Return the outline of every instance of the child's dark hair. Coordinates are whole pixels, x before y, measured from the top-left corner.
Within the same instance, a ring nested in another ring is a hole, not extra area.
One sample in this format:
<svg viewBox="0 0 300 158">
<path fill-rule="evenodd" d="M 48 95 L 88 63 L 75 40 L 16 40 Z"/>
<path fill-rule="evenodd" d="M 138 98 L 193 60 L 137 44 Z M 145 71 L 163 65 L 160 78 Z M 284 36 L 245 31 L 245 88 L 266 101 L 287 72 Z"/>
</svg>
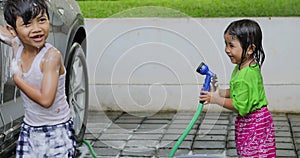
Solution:
<svg viewBox="0 0 300 158">
<path fill-rule="evenodd" d="M 244 61 L 248 47 L 252 45 L 255 45 L 255 49 L 253 50 L 253 54 L 252 54 L 256 63 L 261 67 L 262 67 L 265 58 L 265 54 L 262 45 L 262 32 L 260 27 L 258 23 L 252 20 L 247 19 L 244 19 L 236 21 L 233 22 L 228 26 L 224 32 L 224 34 L 228 33 L 228 34 L 233 36 L 238 39 L 243 49 L 241 62 L 239 65 Z"/>
<path fill-rule="evenodd" d="M 8 0 L 5 2 L 4 9 L 4 16 L 7 23 L 7 24 L 11 25 L 15 30 L 16 28 L 16 20 L 18 16 L 22 18 L 25 24 L 28 24 L 30 20 L 31 20 L 36 17 L 41 13 L 44 14 L 46 11 L 46 13 L 49 19 L 49 17 L 48 8 L 46 0 Z"/>
</svg>

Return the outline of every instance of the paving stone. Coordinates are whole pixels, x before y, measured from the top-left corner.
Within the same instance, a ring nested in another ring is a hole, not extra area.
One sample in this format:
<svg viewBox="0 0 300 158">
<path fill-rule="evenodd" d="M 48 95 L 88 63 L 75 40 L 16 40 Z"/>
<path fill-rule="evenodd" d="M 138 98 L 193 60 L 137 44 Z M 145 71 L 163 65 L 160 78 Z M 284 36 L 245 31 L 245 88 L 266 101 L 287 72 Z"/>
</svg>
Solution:
<svg viewBox="0 0 300 158">
<path fill-rule="evenodd" d="M 96 140 L 100 135 L 100 133 L 96 134 L 98 133 L 85 133 L 84 138 L 86 140 Z"/>
<path fill-rule="evenodd" d="M 117 120 L 113 122 L 116 124 L 139 124 L 144 120 L 142 119 L 133 119 L 131 118 L 127 119 L 129 118 L 123 119 L 125 118 L 120 118 Z"/>
<path fill-rule="evenodd" d="M 276 142 L 277 144 L 277 142 L 282 143 L 293 143 L 293 142 L 292 138 L 288 137 L 279 137 L 275 138 Z"/>
<path fill-rule="evenodd" d="M 295 146 L 296 150 L 299 151 L 300 151 L 300 143 L 296 143 Z"/>
<path fill-rule="evenodd" d="M 166 140 L 177 141 L 181 136 L 181 134 L 179 133 L 177 134 L 165 134 L 162 139 L 162 140 Z M 186 136 L 184 140 L 191 141 L 195 140 L 194 139 L 194 135 L 190 135 L 190 134 Z"/>
<path fill-rule="evenodd" d="M 126 141 L 118 140 L 102 140 L 104 141 L 100 140 L 103 144 L 105 144 L 106 147 L 114 148 L 119 149 L 125 148 L 124 147 L 126 143 Z M 93 145 L 96 146 L 96 145 L 97 144 Z M 99 146 L 102 147 L 104 146 Z"/>
<path fill-rule="evenodd" d="M 199 130 L 197 134 L 202 135 L 227 135 L 227 130 Z"/>
<path fill-rule="evenodd" d="M 291 143 L 276 143 L 276 149 L 279 150 L 277 149 L 284 150 L 293 150 L 294 149 L 294 145 Z"/>
<path fill-rule="evenodd" d="M 144 124 L 160 124 L 167 125 L 172 122 L 170 120 L 156 119 L 146 119 L 148 120 L 144 120 L 143 123 Z"/>
<path fill-rule="evenodd" d="M 166 134 L 180 134 L 181 136 L 181 132 L 182 133 L 186 130 L 184 129 L 167 129 L 166 132 Z M 189 133 L 190 134 L 196 134 L 197 131 L 195 129 L 191 129 Z"/>
<path fill-rule="evenodd" d="M 164 129 L 139 129 L 141 128 L 137 129 L 134 131 L 134 133 L 139 134 L 162 134 L 166 132 L 166 130 Z"/>
<path fill-rule="evenodd" d="M 232 157 L 236 158 L 237 157 L 237 153 L 236 149 L 227 149 L 226 152 L 226 156 L 228 157 Z"/>
<path fill-rule="evenodd" d="M 175 146 L 176 141 L 161 141 L 159 145 L 160 148 L 169 148 L 169 149 L 173 148 L 174 144 Z M 188 141 L 184 140 L 180 145 L 178 148 L 179 149 L 188 149 L 190 150 L 192 145 L 192 141 Z"/>
<path fill-rule="evenodd" d="M 172 120 L 172 119 L 176 113 L 174 112 L 159 112 L 151 116 L 148 116 L 147 119 L 161 119 Z"/>
<path fill-rule="evenodd" d="M 216 125 L 206 124 L 201 124 L 200 126 L 200 130 L 204 129 L 205 130 L 209 129 L 218 130 L 227 130 L 228 129 L 228 125 L 218 125 L 214 124 Z"/>
<path fill-rule="evenodd" d="M 129 124 L 122 123 L 118 124 L 115 125 L 118 125 L 119 128 L 127 130 L 132 131 L 136 129 L 141 125 L 139 124 L 132 123 L 132 124 L 127 123 Z"/>
<path fill-rule="evenodd" d="M 186 129 L 188 126 L 188 124 L 185 125 L 176 123 L 171 123 L 173 124 L 169 125 L 168 129 Z M 198 124 L 195 124 L 192 129 L 197 129 L 198 128 Z"/>
<path fill-rule="evenodd" d="M 206 155 L 224 155 L 225 153 L 225 149 L 219 149 L 213 150 L 209 150 L 203 149 L 205 150 L 201 149 L 194 149 L 193 151 L 192 149 L 192 154 L 195 155 L 199 154 Z"/>
<path fill-rule="evenodd" d="M 132 129 L 128 130 L 130 129 L 125 129 L 118 126 L 116 127 L 111 128 L 111 127 L 105 130 L 104 133 L 109 134 L 129 134 L 133 132 L 135 130 Z"/>
<path fill-rule="evenodd" d="M 288 131 L 289 132 L 285 131 L 275 131 L 275 136 L 278 137 L 291 137 L 291 133 Z M 300 132 L 299 135 L 300 137 Z"/>
<path fill-rule="evenodd" d="M 274 121 L 274 125 L 275 127 L 282 126 L 289 127 L 289 123 L 286 119 L 285 121 Z"/>
<path fill-rule="evenodd" d="M 151 157 L 155 155 L 155 150 L 154 148 L 150 149 L 152 148 L 125 148 L 122 152 L 120 156 L 121 157 Z"/>
<path fill-rule="evenodd" d="M 229 120 L 212 120 L 207 119 L 203 120 L 202 124 L 217 125 L 228 125 L 229 124 Z"/>
<path fill-rule="evenodd" d="M 152 157 L 167 158 L 172 148 L 190 122 L 194 115 L 194 112 L 188 112 L 158 113 L 148 117 L 149 113 L 136 113 L 130 114 L 123 112 L 112 113 L 108 112 L 103 113 L 93 113 L 88 118 L 87 131 L 84 138 L 91 141 L 91 144 L 100 156 L 104 158 L 109 157 L 126 157 L 130 158 L 135 157 Z M 217 154 L 226 153 L 226 157 L 237 157 L 236 152 L 236 147 L 234 137 L 234 122 L 237 114 L 229 112 L 215 113 L 207 113 L 203 112 L 191 131 L 179 147 L 175 155 L 180 156 L 191 154 L 197 155 L 206 154 Z M 300 115 L 287 114 L 281 113 L 272 114 L 275 126 L 276 146 L 277 157 L 298 157 L 300 150 Z M 92 157 L 86 153 L 87 157 Z"/>
<path fill-rule="evenodd" d="M 274 126 L 274 130 L 277 131 L 285 131 L 289 132 L 290 131 L 290 127 L 288 126 Z"/>
<path fill-rule="evenodd" d="M 142 141 L 143 140 L 158 140 L 162 139 L 163 135 L 161 134 L 139 134 L 135 133 L 135 135 L 134 133 L 130 139 L 135 140 L 135 139 L 138 140 Z"/>
<path fill-rule="evenodd" d="M 293 136 L 296 138 L 300 138 L 300 132 L 293 132 Z"/>
<path fill-rule="evenodd" d="M 187 126 L 190 122 L 192 120 L 175 120 L 171 123 L 174 124 L 172 123 L 177 124 L 183 124 Z"/>
<path fill-rule="evenodd" d="M 229 115 L 229 113 L 224 115 L 224 113 L 213 114 L 209 113 L 210 114 L 207 114 L 203 117 L 206 119 L 215 119 L 224 120 L 228 119 Z"/>
<path fill-rule="evenodd" d="M 195 141 L 193 147 L 195 149 L 225 149 L 225 147 L 226 145 L 224 141 Z"/>
<path fill-rule="evenodd" d="M 105 156 L 115 156 L 119 154 L 120 154 L 120 150 L 119 149 L 109 148 L 94 148 L 94 153 L 95 151 L 96 155 L 100 157 Z"/>
<path fill-rule="evenodd" d="M 103 112 L 99 112 L 89 111 L 88 114 L 88 121 L 89 119 L 88 123 L 109 123 L 116 119 L 118 117 L 123 113 L 119 112 L 111 112 L 107 113 Z"/>
<path fill-rule="evenodd" d="M 97 128 L 99 127 L 93 128 L 89 127 L 91 128 L 87 128 L 86 131 L 87 134 L 96 133 L 102 133 L 104 129 L 102 128 Z"/>
<path fill-rule="evenodd" d="M 287 117 L 292 121 L 300 121 L 300 117 L 299 114 L 287 114 Z"/>
<path fill-rule="evenodd" d="M 276 150 L 276 156 L 279 157 L 287 157 L 291 158 L 292 157 L 296 157 L 296 152 L 293 150 Z"/>
<path fill-rule="evenodd" d="M 148 147 L 151 147 L 156 148 L 154 147 L 158 146 L 159 142 L 159 140 L 129 140 L 126 145 L 126 148 L 131 147 L 146 147 L 144 148 Z"/>
<path fill-rule="evenodd" d="M 227 148 L 230 149 L 236 149 L 236 145 L 235 140 L 231 140 L 227 142 Z"/>
<path fill-rule="evenodd" d="M 141 124 L 139 128 L 140 129 L 146 129 L 153 130 L 158 129 L 167 128 L 167 124 Z"/>
<path fill-rule="evenodd" d="M 299 127 L 300 126 L 300 122 L 298 121 L 291 121 L 290 123 L 292 127 Z"/>
<path fill-rule="evenodd" d="M 99 140 L 128 140 L 128 138 L 132 135 L 130 134 L 116 134 L 108 133 L 110 134 L 106 133 L 104 134 L 102 134 L 99 138 Z"/>
<path fill-rule="evenodd" d="M 285 115 L 281 116 L 276 116 L 272 115 L 273 117 L 273 121 L 276 122 L 278 121 L 283 122 L 283 121 L 287 122 L 288 119 Z"/>
<path fill-rule="evenodd" d="M 292 131 L 300 132 L 300 127 L 298 126 L 293 126 L 291 127 Z"/>
<path fill-rule="evenodd" d="M 233 135 L 228 135 L 227 137 L 227 141 L 234 141 L 235 140 L 235 136 Z"/>
<path fill-rule="evenodd" d="M 195 139 L 197 141 L 224 141 L 225 143 L 226 139 L 226 136 L 224 135 L 204 135 L 206 136 L 201 135 L 197 135 Z"/>
<path fill-rule="evenodd" d="M 299 144 L 300 144 L 300 138 L 294 138 L 294 143 Z"/>
<path fill-rule="evenodd" d="M 166 149 L 162 148 L 164 149 L 159 149 L 157 154 L 156 156 L 160 158 L 168 158 L 169 155 L 171 151 L 171 149 Z M 178 149 L 175 154 L 175 157 L 178 156 L 188 155 L 190 151 L 191 150 L 185 149 Z"/>
</svg>

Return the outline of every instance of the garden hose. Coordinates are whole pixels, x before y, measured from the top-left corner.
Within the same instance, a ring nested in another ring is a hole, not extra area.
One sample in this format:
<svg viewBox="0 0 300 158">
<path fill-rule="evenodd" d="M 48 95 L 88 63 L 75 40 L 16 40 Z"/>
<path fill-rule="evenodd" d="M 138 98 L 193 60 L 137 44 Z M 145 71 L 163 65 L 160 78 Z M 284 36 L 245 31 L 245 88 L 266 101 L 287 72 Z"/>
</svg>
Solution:
<svg viewBox="0 0 300 158">
<path fill-rule="evenodd" d="M 89 142 L 85 140 L 83 140 L 83 143 L 88 147 L 91 154 L 93 158 L 97 158 L 97 156 Z"/>
<path fill-rule="evenodd" d="M 185 138 L 189 133 L 191 129 L 192 129 L 199 117 L 202 111 L 203 105 L 202 103 L 199 103 L 198 108 L 196 112 L 193 117 L 193 118 L 190 122 L 188 126 L 185 130 L 183 134 L 180 137 L 176 143 L 173 147 L 169 155 L 169 158 L 173 158 L 178 148 L 181 144 Z"/>
</svg>

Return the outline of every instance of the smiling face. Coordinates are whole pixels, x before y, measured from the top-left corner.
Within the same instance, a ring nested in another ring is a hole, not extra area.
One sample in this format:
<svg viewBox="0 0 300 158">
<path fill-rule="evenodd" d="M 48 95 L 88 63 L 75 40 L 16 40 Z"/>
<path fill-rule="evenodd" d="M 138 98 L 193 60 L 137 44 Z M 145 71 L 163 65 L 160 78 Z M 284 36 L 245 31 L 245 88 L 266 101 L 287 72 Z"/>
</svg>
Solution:
<svg viewBox="0 0 300 158">
<path fill-rule="evenodd" d="M 225 35 L 224 33 L 225 47 L 225 51 L 227 55 L 228 55 L 230 59 L 233 64 L 240 64 L 241 62 L 242 54 L 243 50 L 240 43 L 238 39 L 233 36 L 228 34 L 227 32 Z"/>
<path fill-rule="evenodd" d="M 26 23 L 24 22 L 22 17 L 18 16 L 16 20 L 16 34 L 22 42 L 24 46 L 24 48 L 37 48 L 39 49 L 43 47 L 45 43 L 49 33 L 50 28 L 50 24 L 49 19 L 46 13 L 42 14 L 40 11 L 40 14 L 34 18 L 30 20 Z"/>
<path fill-rule="evenodd" d="M 251 65 L 251 63 L 255 63 L 253 56 L 253 51 L 255 50 L 256 46 L 254 45 L 250 45 L 246 50 L 244 58 L 242 60 L 243 49 L 241 44 L 239 40 L 234 36 L 227 33 L 224 34 L 225 46 L 225 51 L 228 56 L 233 64 L 237 64 L 240 65 L 240 69 L 245 68 L 243 67 Z"/>
</svg>

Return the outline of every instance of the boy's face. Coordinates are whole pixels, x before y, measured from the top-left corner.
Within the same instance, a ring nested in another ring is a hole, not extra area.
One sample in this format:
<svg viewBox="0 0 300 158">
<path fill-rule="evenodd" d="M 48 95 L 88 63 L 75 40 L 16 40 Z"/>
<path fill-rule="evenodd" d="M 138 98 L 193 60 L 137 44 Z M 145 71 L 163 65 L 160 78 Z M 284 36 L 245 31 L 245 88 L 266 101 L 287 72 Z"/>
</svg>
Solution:
<svg viewBox="0 0 300 158">
<path fill-rule="evenodd" d="M 28 22 L 28 24 L 25 24 L 22 18 L 18 16 L 16 20 L 16 31 L 17 35 L 22 42 L 25 48 L 28 47 L 42 48 L 44 45 L 48 36 L 50 28 L 50 23 L 46 13 L 42 14 L 41 12 L 39 15 Z"/>
</svg>

